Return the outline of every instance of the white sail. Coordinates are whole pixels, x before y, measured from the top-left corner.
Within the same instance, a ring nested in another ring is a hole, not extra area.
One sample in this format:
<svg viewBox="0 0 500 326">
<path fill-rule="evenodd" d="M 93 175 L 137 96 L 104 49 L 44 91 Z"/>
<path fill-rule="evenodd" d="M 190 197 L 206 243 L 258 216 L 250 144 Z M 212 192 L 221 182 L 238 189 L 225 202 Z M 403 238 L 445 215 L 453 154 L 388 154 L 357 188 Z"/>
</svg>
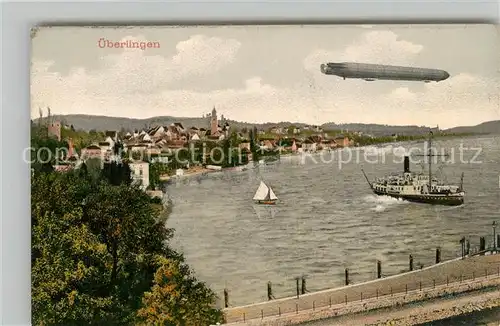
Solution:
<svg viewBox="0 0 500 326">
<path fill-rule="evenodd" d="M 255 200 L 266 200 L 266 198 L 268 195 L 269 189 L 267 185 L 263 182 L 261 180 L 261 182 L 253 198 Z"/>
<path fill-rule="evenodd" d="M 276 200 L 278 199 L 274 192 L 273 192 L 272 188 L 269 187 L 269 194 L 270 200 Z"/>
</svg>

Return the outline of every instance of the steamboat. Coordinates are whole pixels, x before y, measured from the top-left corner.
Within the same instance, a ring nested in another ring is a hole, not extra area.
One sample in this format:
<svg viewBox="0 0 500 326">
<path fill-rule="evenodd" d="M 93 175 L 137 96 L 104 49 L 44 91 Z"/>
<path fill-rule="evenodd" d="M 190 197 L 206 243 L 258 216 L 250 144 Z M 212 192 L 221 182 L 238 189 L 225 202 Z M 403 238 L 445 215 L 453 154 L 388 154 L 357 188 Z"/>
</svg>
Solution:
<svg viewBox="0 0 500 326">
<path fill-rule="evenodd" d="M 428 141 L 429 153 L 423 156 L 428 156 L 428 174 L 423 173 L 414 173 L 410 171 L 410 160 L 409 156 L 404 156 L 404 169 L 402 174 L 391 175 L 376 179 L 374 182 L 371 182 L 363 170 L 362 171 L 371 189 L 376 195 L 383 196 L 388 196 L 413 202 L 423 203 L 437 205 L 458 206 L 464 203 L 465 192 L 463 188 L 463 180 L 464 174 L 462 173 L 460 185 L 448 185 L 432 175 L 432 161 L 431 156 L 437 156 L 432 154 L 431 155 L 432 131 Z"/>
</svg>

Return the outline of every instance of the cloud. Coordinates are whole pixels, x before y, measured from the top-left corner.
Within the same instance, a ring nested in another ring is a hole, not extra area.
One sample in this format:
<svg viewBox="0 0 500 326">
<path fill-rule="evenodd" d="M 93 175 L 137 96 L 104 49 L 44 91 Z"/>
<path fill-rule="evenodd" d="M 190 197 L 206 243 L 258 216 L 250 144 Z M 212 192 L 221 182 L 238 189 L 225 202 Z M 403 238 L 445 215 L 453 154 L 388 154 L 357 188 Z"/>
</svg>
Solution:
<svg viewBox="0 0 500 326">
<path fill-rule="evenodd" d="M 177 71 L 184 75 L 189 74 L 194 74 L 199 75 L 214 72 L 226 65 L 233 62 L 236 55 L 241 46 L 239 41 L 232 39 L 225 39 L 214 37 L 208 37 L 201 35 L 194 35 L 190 39 L 178 43 L 176 47 L 177 53 L 172 59 L 173 70 Z"/>
<path fill-rule="evenodd" d="M 301 82 L 292 81 L 288 87 L 278 87 L 269 84 L 259 76 L 240 76 L 244 86 L 205 92 L 175 88 L 175 81 L 188 76 L 197 76 L 199 80 L 207 82 L 226 65 L 233 63 L 241 45 L 240 41 L 197 35 L 175 45 L 176 54 L 171 57 L 145 55 L 146 51 L 126 49 L 118 55 L 102 57 L 102 70 L 92 71 L 78 68 L 65 75 L 50 70 L 53 62 L 34 61 L 32 65 L 32 117 L 38 116 L 38 107 L 50 106 L 54 114 L 90 114 L 144 118 L 163 115 L 200 117 L 215 105 L 218 111 L 231 119 L 250 122 L 293 121 L 318 124 L 332 121 L 340 123 L 347 122 L 429 125 L 436 124 L 443 128 L 459 125 L 471 125 L 499 118 L 499 79 L 488 79 L 469 74 L 460 74 L 438 83 L 348 80 L 323 75 L 319 71 L 319 64 L 324 60 L 332 60 L 332 51 L 317 49 L 304 59 L 305 68 L 316 68 L 307 72 Z M 411 63 L 419 54 L 423 47 L 400 39 L 392 32 L 370 31 L 341 51 L 334 52 L 342 60 L 364 60 L 373 56 L 369 62 L 399 59 L 401 63 Z M 225 78 L 218 73 L 215 78 Z"/>
<path fill-rule="evenodd" d="M 398 35 L 391 31 L 370 31 L 365 33 L 357 40 L 356 40 L 344 49 L 340 51 L 332 51 L 325 49 L 317 49 L 304 59 L 304 65 L 307 70 L 319 73 L 319 65 L 326 62 L 338 62 L 347 61 L 380 64 L 403 65 L 411 65 L 419 54 L 423 49 L 422 45 L 399 39 Z"/>
<path fill-rule="evenodd" d="M 76 86 L 71 92 L 81 92 L 77 89 L 84 89 L 89 96 L 105 97 L 109 94 L 148 94 L 156 92 L 180 79 L 192 76 L 203 76 L 216 72 L 226 65 L 232 63 L 241 45 L 239 41 L 232 39 L 225 39 L 214 37 L 207 37 L 203 35 L 195 35 L 186 40 L 178 43 L 176 47 L 177 52 L 174 56 L 169 58 L 159 55 L 148 55 L 147 52 L 132 48 L 125 48 L 119 54 L 100 57 L 100 62 L 102 69 L 96 72 L 88 72 L 82 68 L 78 68 L 65 77 L 55 73 L 49 73 L 48 69 L 54 62 L 33 62 L 32 69 L 34 78 L 33 85 L 33 91 L 38 94 L 45 93 L 40 90 L 49 91 L 46 86 L 55 84 L 61 87 L 66 87 L 62 83 Z M 126 36 L 121 41 L 148 41 L 142 36 Z M 44 100 L 50 94 L 38 95 L 37 100 Z"/>
</svg>

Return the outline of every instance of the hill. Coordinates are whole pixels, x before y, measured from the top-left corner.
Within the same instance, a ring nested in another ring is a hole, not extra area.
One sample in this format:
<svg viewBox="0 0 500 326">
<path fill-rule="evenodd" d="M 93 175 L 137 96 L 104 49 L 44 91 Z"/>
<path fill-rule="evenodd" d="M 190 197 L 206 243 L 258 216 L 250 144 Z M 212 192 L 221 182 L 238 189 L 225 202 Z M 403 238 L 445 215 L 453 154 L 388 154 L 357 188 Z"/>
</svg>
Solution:
<svg viewBox="0 0 500 326">
<path fill-rule="evenodd" d="M 500 120 L 494 120 L 496 121 L 491 121 L 485 122 L 475 126 L 464 126 L 452 128 L 447 130 L 447 132 L 454 133 L 470 133 L 493 134 L 500 134 Z"/>
<path fill-rule="evenodd" d="M 55 115 L 53 118 L 60 121 L 66 125 L 73 125 L 75 129 L 104 131 L 107 130 L 125 130 L 129 131 L 145 129 L 159 125 L 169 125 L 175 122 L 180 122 L 185 128 L 189 128 L 193 126 L 200 128 L 209 128 L 209 118 L 181 117 L 163 116 L 140 119 L 117 117 L 86 115 L 81 114 L 79 115 Z M 426 126 L 418 126 L 414 125 L 400 126 L 376 124 L 363 124 L 359 123 L 337 124 L 330 122 L 320 126 L 325 130 L 342 130 L 359 131 L 377 136 L 381 136 L 394 134 L 407 135 L 416 135 L 428 133 L 430 127 Z M 449 129 L 443 131 L 447 133 L 470 133 L 493 134 L 500 134 L 500 120 L 496 120 L 482 123 L 476 126 L 462 126 Z M 257 124 L 230 120 L 226 120 L 232 126 L 238 129 L 255 127 L 265 130 L 274 126 L 287 127 L 292 125 L 300 128 L 307 124 L 296 122 L 286 122 L 270 123 L 272 122 Z M 42 118 L 43 122 L 48 118 Z M 39 118 L 32 121 L 37 122 Z"/>
</svg>

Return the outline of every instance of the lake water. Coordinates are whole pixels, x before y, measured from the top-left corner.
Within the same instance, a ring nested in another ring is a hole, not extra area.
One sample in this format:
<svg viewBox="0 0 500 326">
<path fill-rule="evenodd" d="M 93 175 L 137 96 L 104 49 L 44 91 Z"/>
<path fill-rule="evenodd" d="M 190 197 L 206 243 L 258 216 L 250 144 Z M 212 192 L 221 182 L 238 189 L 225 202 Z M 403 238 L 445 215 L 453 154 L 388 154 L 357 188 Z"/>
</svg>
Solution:
<svg viewBox="0 0 500 326">
<path fill-rule="evenodd" d="M 193 177 L 168 186 L 167 190 L 174 204 L 173 211 L 167 225 L 176 230 L 172 245 L 183 252 L 199 278 L 209 284 L 221 297 L 225 286 L 229 291 L 230 306 L 234 306 L 267 300 L 267 282 L 272 281 L 274 296 L 279 297 L 295 294 L 295 277 L 305 275 L 309 292 L 344 285 L 344 268 L 349 268 L 351 281 L 356 282 L 374 279 L 376 271 L 376 260 L 382 260 L 382 275 L 392 275 L 408 268 L 408 255 L 413 254 L 415 267 L 420 263 L 427 265 L 434 263 L 436 247 L 441 247 L 442 260 L 456 257 L 460 251 L 459 239 L 463 236 L 470 237 L 472 247 L 479 246 L 479 236 L 486 236 L 487 244 L 492 242 L 492 221 L 500 221 L 499 211 L 500 137 L 476 137 L 436 141 L 436 149 L 446 148 L 451 162 L 435 164 L 433 168 L 437 175 L 451 183 L 459 184 L 461 172 L 465 173 L 464 184 L 466 200 L 464 205 L 457 207 L 436 206 L 410 203 L 372 195 L 360 168 L 371 178 L 403 170 L 401 152 L 393 145 L 351 153 L 353 159 L 348 163 L 348 152 L 334 152 L 323 156 L 323 163 L 318 155 L 311 157 L 285 157 L 277 164 L 260 166 L 243 172 L 222 172 L 203 177 Z M 252 198 L 261 180 L 271 186 L 280 199 L 275 208 L 253 205 Z M 422 166 L 412 161 L 411 170 L 422 171 Z M 422 147 L 423 143 L 401 144 L 405 147 Z"/>
</svg>

